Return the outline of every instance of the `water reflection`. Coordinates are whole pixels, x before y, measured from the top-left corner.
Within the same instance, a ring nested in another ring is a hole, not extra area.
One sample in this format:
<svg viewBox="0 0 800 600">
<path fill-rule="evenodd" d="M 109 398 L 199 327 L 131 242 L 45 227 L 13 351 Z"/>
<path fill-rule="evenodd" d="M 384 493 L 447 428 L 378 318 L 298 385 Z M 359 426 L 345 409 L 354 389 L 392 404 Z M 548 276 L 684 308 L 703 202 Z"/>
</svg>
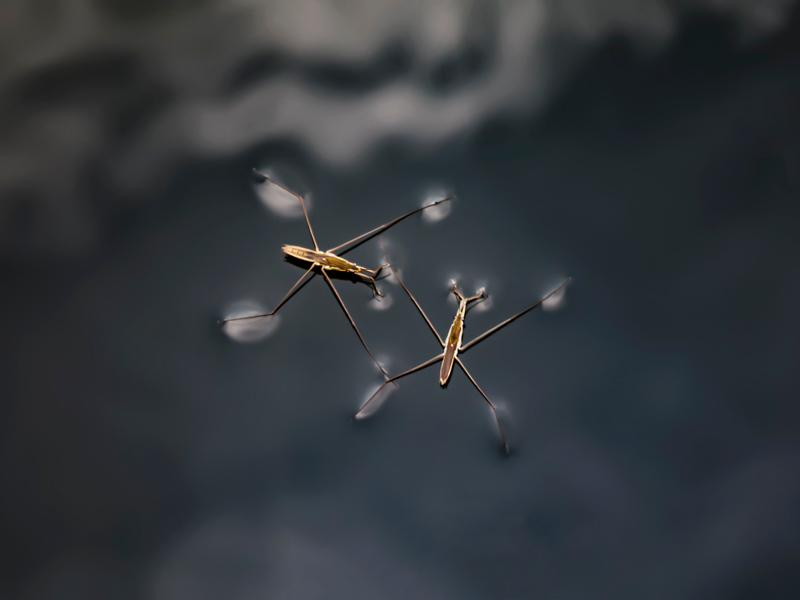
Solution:
<svg viewBox="0 0 800 600">
<path fill-rule="evenodd" d="M 440 221 L 446 218 L 452 211 L 455 199 L 447 201 L 422 211 L 422 219 L 425 224 L 432 224 Z M 443 188 L 431 188 L 425 194 L 421 206 L 427 206 L 439 200 L 453 195 L 453 193 Z"/>
<path fill-rule="evenodd" d="M 486 425 L 495 437 L 500 441 L 503 441 L 498 426 L 498 418 L 507 437 L 508 445 L 513 446 L 510 436 L 513 432 L 512 414 L 508 403 L 504 397 L 497 397 L 487 391 L 488 394 L 497 411 L 497 418 L 491 407 L 482 397 L 478 396 L 477 401 L 482 402 L 485 408 L 484 415 Z"/>
<path fill-rule="evenodd" d="M 485 312 L 491 309 L 493 305 L 493 295 L 487 293 L 487 294 L 484 298 L 474 302 L 470 308 L 470 310 L 479 313 Z M 475 295 L 479 293 L 480 288 L 475 292 Z"/>
<path fill-rule="evenodd" d="M 222 329 L 228 337 L 237 342 L 244 343 L 254 343 L 265 339 L 273 334 L 278 328 L 280 321 L 280 315 L 228 322 L 223 325 Z M 251 315 L 267 313 L 267 308 L 255 301 L 246 299 L 230 304 L 224 313 L 224 319 L 230 319 L 244 317 Z"/>
<path fill-rule="evenodd" d="M 289 219 L 302 218 L 303 214 L 302 206 L 295 195 L 268 180 L 253 182 L 253 189 L 259 199 L 271 212 L 280 217 Z M 282 185 L 299 193 L 299 191 L 286 184 L 280 174 L 276 174 L 273 169 L 260 169 L 260 171 Z M 310 193 L 301 194 L 307 211 L 311 212 L 312 204 L 312 197 Z"/>
<path fill-rule="evenodd" d="M 542 310 L 549 312 L 555 311 L 562 307 L 564 302 L 565 296 L 566 286 L 560 289 L 555 293 L 551 296 L 542 302 Z"/>
<path fill-rule="evenodd" d="M 392 295 L 384 292 L 382 297 L 375 297 L 371 300 L 367 304 L 370 309 L 378 311 L 382 311 L 386 310 L 392 306 L 394 302 Z"/>
<path fill-rule="evenodd" d="M 459 305 L 458 304 L 458 299 L 452 291 L 454 286 L 458 286 L 458 281 L 461 276 L 459 273 L 451 274 L 447 279 L 447 302 L 455 306 Z"/>
<path fill-rule="evenodd" d="M 371 385 L 364 395 L 361 401 L 356 408 L 355 419 L 362 420 L 368 418 L 377 412 L 387 400 L 389 396 L 395 388 L 392 384 L 385 385 L 376 395 L 376 391 L 380 388 L 381 384 Z M 365 406 L 363 405 L 368 401 L 370 402 Z"/>
<path fill-rule="evenodd" d="M 380 353 L 376 355 L 376 358 L 381 367 L 388 371 L 392 364 L 392 359 L 390 355 Z"/>
</svg>

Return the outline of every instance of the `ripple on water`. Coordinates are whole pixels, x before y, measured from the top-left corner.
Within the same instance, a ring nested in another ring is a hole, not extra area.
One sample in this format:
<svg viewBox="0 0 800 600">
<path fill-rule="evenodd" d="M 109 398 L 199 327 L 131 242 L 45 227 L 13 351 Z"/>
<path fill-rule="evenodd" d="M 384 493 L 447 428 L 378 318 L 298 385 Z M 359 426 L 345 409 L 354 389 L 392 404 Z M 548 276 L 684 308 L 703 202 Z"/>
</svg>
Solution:
<svg viewBox="0 0 800 600">
<path fill-rule="evenodd" d="M 477 313 L 486 312 L 492 308 L 494 301 L 494 294 L 490 293 L 488 280 L 479 280 L 470 295 L 478 295 L 483 289 L 485 292 L 485 297 L 475 302 L 470 310 L 473 310 Z"/>
<path fill-rule="evenodd" d="M 567 286 L 563 287 L 554 294 L 542 302 L 542 310 L 550 312 L 555 311 L 562 307 L 564 303 L 566 288 Z"/>
<path fill-rule="evenodd" d="M 230 322 L 224 324 L 223 330 L 228 337 L 239 343 L 254 343 L 265 339 L 273 334 L 278 328 L 280 321 L 280 315 L 271 316 Z M 241 300 L 230 304 L 224 312 L 224 319 L 244 317 L 268 312 L 264 306 L 252 300 Z"/>
<path fill-rule="evenodd" d="M 380 311 L 386 310 L 392 306 L 394 301 L 392 296 L 389 292 L 384 292 L 382 297 L 375 297 L 368 302 L 368 307 L 373 310 Z"/>
<path fill-rule="evenodd" d="M 423 211 L 422 212 L 422 219 L 425 224 L 432 224 L 438 222 L 446 218 L 451 212 L 453 208 L 453 200 L 436 205 Z M 442 188 L 431 188 L 425 192 L 421 206 L 427 206 L 452 195 L 449 191 Z"/>
<path fill-rule="evenodd" d="M 280 186 L 284 185 L 291 190 L 290 186 L 286 185 L 280 176 L 276 174 L 270 169 L 259 170 L 280 184 L 279 186 L 268 180 L 257 181 L 253 185 L 253 189 L 262 204 L 278 217 L 289 219 L 303 218 L 302 206 L 297 196 Z M 292 190 L 302 194 L 307 211 L 311 213 L 312 201 L 312 195 L 308 193 L 303 193 L 299 190 Z"/>
<path fill-rule="evenodd" d="M 470 310 L 474 310 L 476 313 L 480 313 L 488 311 L 492 308 L 494 300 L 492 295 L 487 294 L 487 296 L 475 302 Z"/>
<path fill-rule="evenodd" d="M 395 388 L 392 384 L 387 384 L 381 389 L 379 385 L 371 386 L 368 390 L 359 406 L 360 410 L 356 413 L 355 418 L 359 420 L 368 418 L 375 414 L 382 406 Z M 363 404 L 369 401 L 366 406 Z"/>
</svg>

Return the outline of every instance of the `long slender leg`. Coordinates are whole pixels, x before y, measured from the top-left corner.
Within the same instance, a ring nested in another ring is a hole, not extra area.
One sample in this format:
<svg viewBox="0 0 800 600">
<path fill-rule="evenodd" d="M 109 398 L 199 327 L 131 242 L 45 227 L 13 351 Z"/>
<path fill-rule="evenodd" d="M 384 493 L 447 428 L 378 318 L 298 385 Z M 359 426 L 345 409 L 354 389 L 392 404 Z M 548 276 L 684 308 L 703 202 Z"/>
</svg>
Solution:
<svg viewBox="0 0 800 600">
<path fill-rule="evenodd" d="M 471 375 L 463 364 L 459 357 L 454 358 L 464 372 L 480 393 L 489 404 L 494 412 L 506 453 L 510 451 L 498 416 L 496 407 L 486 395 Z"/>
<path fill-rule="evenodd" d="M 311 236 L 316 250 L 319 250 L 309 219 L 303 199 L 300 195 L 286 187 L 275 181 L 265 174 L 261 172 L 256 169 L 253 169 L 256 173 L 263 177 L 267 180 L 284 190 L 298 198 L 300 201 Z"/>
<path fill-rule="evenodd" d="M 301 285 L 300 285 L 303 280 L 311 271 L 316 265 L 312 264 L 306 272 L 301 277 L 272 311 L 269 313 L 229 319 L 219 320 L 218 323 L 224 323 L 234 321 L 270 316 L 274 315 L 281 307 L 284 304 L 296 293 L 309 282 L 310 282 L 314 275 Z"/>
<path fill-rule="evenodd" d="M 388 257 L 382 238 L 381 237 L 380 241 L 383 252 L 389 267 L 397 280 L 403 288 L 418 310 L 425 320 L 429 327 L 436 337 L 442 347 L 445 345 L 442 339 L 421 307 L 414 297 L 402 281 L 397 273 L 394 269 Z"/>
<path fill-rule="evenodd" d="M 365 341 L 345 305 L 324 267 L 323 266 L 322 273 L 326 281 L 333 292 L 337 300 L 342 308 L 364 347 L 370 356 L 381 371 L 388 379 L 389 375 L 378 362 L 377 360 L 369 349 Z"/>
<path fill-rule="evenodd" d="M 536 308 L 564 287 L 572 278 L 568 278 L 564 282 L 539 301 L 487 331 L 460 348 L 460 352 L 464 352 L 468 349 L 486 338 L 505 326 L 509 324 L 526 313 Z"/>
<path fill-rule="evenodd" d="M 383 232 L 404 219 L 416 213 L 439 204 L 453 199 L 455 196 L 450 197 L 442 199 L 430 204 L 411 211 L 391 221 L 355 238 L 328 250 L 328 252 L 334 253 L 352 243 L 357 242 L 356 244 L 340 253 L 340 257 L 356 248 L 378 234 Z"/>
<path fill-rule="evenodd" d="M 386 384 L 387 384 L 401 378 L 432 365 L 443 357 L 443 353 L 401 374 L 391 378 L 381 384 L 381 385 L 365 403 L 361 407 L 354 417 L 356 417 L 363 411 L 372 400 L 376 397 Z"/>
</svg>

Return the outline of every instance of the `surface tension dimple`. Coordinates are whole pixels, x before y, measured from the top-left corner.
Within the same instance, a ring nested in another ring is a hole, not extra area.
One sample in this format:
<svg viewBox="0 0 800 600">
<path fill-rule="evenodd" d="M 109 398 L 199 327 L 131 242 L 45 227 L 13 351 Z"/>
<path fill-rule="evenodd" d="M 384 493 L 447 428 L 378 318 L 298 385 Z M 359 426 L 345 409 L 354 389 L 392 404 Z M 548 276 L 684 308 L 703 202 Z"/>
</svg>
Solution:
<svg viewBox="0 0 800 600">
<path fill-rule="evenodd" d="M 277 329 L 280 323 L 280 316 L 275 315 L 268 317 L 254 319 L 226 322 L 222 328 L 225 334 L 231 339 L 240 343 L 254 343 L 270 337 Z M 232 319 L 246 316 L 250 314 L 267 312 L 265 307 L 257 302 L 249 299 L 245 299 L 231 303 L 224 312 L 225 319 Z"/>
</svg>

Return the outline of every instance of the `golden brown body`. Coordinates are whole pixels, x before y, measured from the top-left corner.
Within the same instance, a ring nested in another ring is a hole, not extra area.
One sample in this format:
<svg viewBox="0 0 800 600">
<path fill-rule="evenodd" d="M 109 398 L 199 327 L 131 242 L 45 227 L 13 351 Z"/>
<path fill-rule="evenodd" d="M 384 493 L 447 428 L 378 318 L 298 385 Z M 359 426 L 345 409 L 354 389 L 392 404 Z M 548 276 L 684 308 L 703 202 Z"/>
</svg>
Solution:
<svg viewBox="0 0 800 600">
<path fill-rule="evenodd" d="M 306 261 L 327 269 L 357 274 L 364 271 L 373 272 L 349 261 L 329 252 L 312 250 L 297 246 L 289 245 L 284 245 L 281 250 L 286 254 L 301 260 Z"/>
<path fill-rule="evenodd" d="M 460 348 L 463 335 L 465 312 L 466 314 L 467 299 L 459 295 L 460 301 L 459 307 L 456 315 L 448 333 L 444 351 L 444 356 L 440 371 L 440 386 L 444 387 L 452 374 L 453 366 L 458 352 Z M 454 285 L 454 292 L 458 293 Z"/>
</svg>

